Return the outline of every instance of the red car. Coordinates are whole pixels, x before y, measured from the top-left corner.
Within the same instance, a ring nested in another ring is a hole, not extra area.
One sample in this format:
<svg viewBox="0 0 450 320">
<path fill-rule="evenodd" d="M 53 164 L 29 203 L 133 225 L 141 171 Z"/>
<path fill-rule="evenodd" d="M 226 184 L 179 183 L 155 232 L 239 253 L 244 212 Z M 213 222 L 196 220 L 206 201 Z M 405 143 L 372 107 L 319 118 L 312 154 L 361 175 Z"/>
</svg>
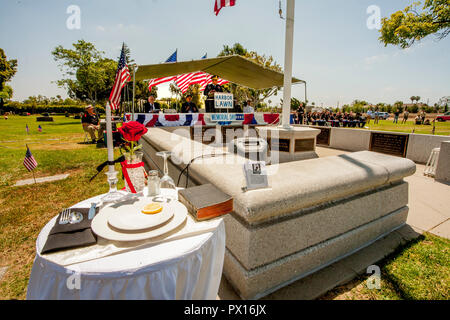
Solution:
<svg viewBox="0 0 450 320">
<path fill-rule="evenodd" d="M 450 120 L 450 111 L 449 111 L 445 113 L 437 116 L 436 119 L 436 120 L 440 122 Z"/>
</svg>

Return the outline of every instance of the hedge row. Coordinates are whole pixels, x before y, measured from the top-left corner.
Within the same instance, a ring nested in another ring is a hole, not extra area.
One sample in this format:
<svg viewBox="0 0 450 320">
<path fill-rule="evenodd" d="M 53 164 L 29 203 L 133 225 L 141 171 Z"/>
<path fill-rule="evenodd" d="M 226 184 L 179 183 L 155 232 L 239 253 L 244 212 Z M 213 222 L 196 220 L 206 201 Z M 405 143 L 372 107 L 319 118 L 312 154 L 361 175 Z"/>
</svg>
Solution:
<svg viewBox="0 0 450 320">
<path fill-rule="evenodd" d="M 21 114 L 26 112 L 32 114 L 53 113 L 57 113 L 61 114 L 68 113 L 73 114 L 80 113 L 85 111 L 85 105 L 43 105 L 21 104 L 13 104 L 5 104 L 3 107 L 3 112 L 13 112 L 16 114 Z M 101 113 L 105 113 L 105 108 L 102 106 L 96 106 L 97 112 Z"/>
</svg>

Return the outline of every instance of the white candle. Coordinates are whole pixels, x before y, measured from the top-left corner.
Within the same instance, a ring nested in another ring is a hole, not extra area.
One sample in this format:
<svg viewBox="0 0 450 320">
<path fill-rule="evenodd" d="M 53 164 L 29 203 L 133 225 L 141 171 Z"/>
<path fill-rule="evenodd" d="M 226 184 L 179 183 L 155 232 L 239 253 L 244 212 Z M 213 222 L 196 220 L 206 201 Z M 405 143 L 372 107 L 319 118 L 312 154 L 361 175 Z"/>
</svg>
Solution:
<svg viewBox="0 0 450 320">
<path fill-rule="evenodd" d="M 112 129 L 111 112 L 111 108 L 108 101 L 106 108 L 106 121 L 107 139 L 107 143 L 108 161 L 113 162 L 114 160 L 114 149 L 112 135 Z M 111 172 L 115 171 L 114 165 L 109 165 L 109 172 Z"/>
</svg>

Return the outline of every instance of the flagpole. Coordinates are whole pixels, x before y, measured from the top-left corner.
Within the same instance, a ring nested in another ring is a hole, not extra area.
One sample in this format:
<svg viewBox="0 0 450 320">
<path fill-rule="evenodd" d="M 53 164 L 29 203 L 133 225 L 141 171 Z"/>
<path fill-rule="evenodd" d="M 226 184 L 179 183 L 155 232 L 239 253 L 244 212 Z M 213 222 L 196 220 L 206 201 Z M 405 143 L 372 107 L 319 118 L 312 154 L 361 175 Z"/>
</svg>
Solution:
<svg viewBox="0 0 450 320">
<path fill-rule="evenodd" d="M 34 168 L 32 171 L 32 172 L 34 180 L 34 183 L 37 184 L 34 172 Z"/>
<path fill-rule="evenodd" d="M 135 63 L 133 66 L 133 93 L 132 110 L 132 118 L 134 121 L 134 117 L 135 101 L 135 74 L 138 68 L 138 67 Z"/>
<path fill-rule="evenodd" d="M 292 75 L 293 46 L 294 20 L 295 0 L 287 0 L 286 26 L 285 45 L 285 57 L 284 80 L 283 98 L 282 117 L 282 127 L 285 129 L 290 129 L 290 113 L 291 97 Z"/>
</svg>

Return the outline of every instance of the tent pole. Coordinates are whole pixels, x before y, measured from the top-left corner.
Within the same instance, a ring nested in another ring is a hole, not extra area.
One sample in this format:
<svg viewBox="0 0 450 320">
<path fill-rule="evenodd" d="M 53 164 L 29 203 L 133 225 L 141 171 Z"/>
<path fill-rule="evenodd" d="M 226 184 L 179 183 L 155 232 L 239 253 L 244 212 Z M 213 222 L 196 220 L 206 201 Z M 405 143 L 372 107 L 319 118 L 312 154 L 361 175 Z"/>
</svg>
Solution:
<svg viewBox="0 0 450 320">
<path fill-rule="evenodd" d="M 138 67 L 135 63 L 133 66 L 133 92 L 132 111 L 132 118 L 133 122 L 135 120 L 134 116 L 135 102 L 135 77 L 136 71 L 138 68 Z"/>
<path fill-rule="evenodd" d="M 281 124 L 284 129 L 291 129 L 290 120 L 290 112 L 291 96 L 292 74 L 293 47 L 294 20 L 295 0 L 287 0 L 286 21 L 285 49 L 285 57 L 284 80 L 283 98 L 282 117 L 282 124 Z"/>
<path fill-rule="evenodd" d="M 304 81 L 305 89 L 305 109 L 307 105 L 307 83 L 308 82 Z"/>
</svg>

